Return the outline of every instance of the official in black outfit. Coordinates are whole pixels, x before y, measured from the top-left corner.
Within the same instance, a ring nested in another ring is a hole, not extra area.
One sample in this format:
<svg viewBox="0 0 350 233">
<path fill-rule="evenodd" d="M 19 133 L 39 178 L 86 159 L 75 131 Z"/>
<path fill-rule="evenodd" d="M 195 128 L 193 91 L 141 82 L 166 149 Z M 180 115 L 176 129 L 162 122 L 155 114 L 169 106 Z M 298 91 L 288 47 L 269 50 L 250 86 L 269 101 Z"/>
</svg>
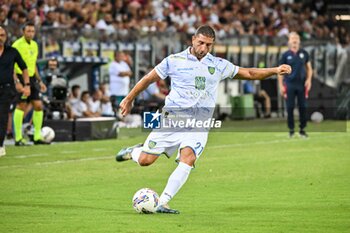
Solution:
<svg viewBox="0 0 350 233">
<path fill-rule="evenodd" d="M 290 32 L 289 37 L 288 44 L 289 50 L 284 53 L 280 61 L 280 64 L 289 64 L 292 68 L 292 72 L 283 76 L 281 75 L 278 76 L 279 86 L 281 94 L 286 100 L 287 109 L 288 117 L 288 122 L 289 134 L 290 138 L 294 137 L 294 116 L 293 114 L 295 106 L 295 99 L 297 99 L 298 103 L 300 125 L 299 126 L 300 130 L 299 133 L 300 137 L 306 138 L 308 136 L 305 130 L 307 124 L 306 113 L 306 100 L 308 97 L 308 93 L 311 88 L 312 72 L 312 68 L 308 52 L 301 48 L 300 47 L 300 39 L 299 35 L 295 32 Z"/>
<path fill-rule="evenodd" d="M 0 26 L 0 157 L 6 155 L 5 147 L 3 145 L 6 134 L 6 131 L 8 119 L 8 114 L 11 103 L 16 94 L 16 90 L 26 96 L 30 96 L 30 86 L 28 85 L 23 86 L 19 81 L 14 74 L 14 64 L 17 63 L 20 68 L 23 72 L 23 77 L 26 84 L 29 83 L 29 78 L 26 65 L 19 53 L 16 49 L 10 46 L 6 45 L 7 37 L 7 33 L 4 27 Z"/>
</svg>

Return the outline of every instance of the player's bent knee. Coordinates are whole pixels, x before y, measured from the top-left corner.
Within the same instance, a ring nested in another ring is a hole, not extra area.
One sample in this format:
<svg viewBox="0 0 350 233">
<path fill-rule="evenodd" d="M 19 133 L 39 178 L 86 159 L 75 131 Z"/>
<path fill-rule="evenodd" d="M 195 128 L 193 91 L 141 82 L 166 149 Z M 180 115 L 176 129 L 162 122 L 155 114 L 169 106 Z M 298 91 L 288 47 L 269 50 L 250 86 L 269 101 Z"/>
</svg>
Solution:
<svg viewBox="0 0 350 233">
<path fill-rule="evenodd" d="M 35 111 L 42 111 L 43 110 L 43 106 L 41 101 L 33 101 L 33 107 Z"/>
<path fill-rule="evenodd" d="M 16 108 L 20 110 L 25 111 L 27 106 L 28 105 L 24 102 L 19 102 L 18 104 L 17 102 Z"/>
<path fill-rule="evenodd" d="M 142 153 L 139 158 L 138 161 L 139 165 L 142 166 L 148 166 L 152 164 L 158 157 L 157 155 L 148 154 L 146 153 Z"/>
<path fill-rule="evenodd" d="M 196 156 L 192 148 L 188 147 L 184 147 L 186 148 L 181 149 L 180 156 L 180 162 L 182 162 L 188 164 L 189 166 L 193 166 L 196 160 Z"/>
</svg>

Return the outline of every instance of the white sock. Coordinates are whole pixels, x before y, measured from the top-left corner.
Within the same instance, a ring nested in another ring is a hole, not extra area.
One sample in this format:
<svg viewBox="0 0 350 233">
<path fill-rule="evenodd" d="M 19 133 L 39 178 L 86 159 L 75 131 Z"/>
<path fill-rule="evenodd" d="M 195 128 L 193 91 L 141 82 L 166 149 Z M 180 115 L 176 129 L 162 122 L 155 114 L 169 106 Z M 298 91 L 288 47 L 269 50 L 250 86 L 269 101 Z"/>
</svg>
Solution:
<svg viewBox="0 0 350 233">
<path fill-rule="evenodd" d="M 163 192 L 160 197 L 160 205 L 162 205 L 166 204 L 173 198 L 183 185 L 185 183 L 189 176 L 192 167 L 184 163 L 180 162 L 179 162 L 178 166 L 170 176 L 168 180 L 168 182 Z"/>
<path fill-rule="evenodd" d="M 133 162 L 134 160 L 137 164 L 142 151 L 142 147 L 136 147 L 138 148 L 134 148 L 131 153 L 132 158 L 133 160 Z"/>
</svg>

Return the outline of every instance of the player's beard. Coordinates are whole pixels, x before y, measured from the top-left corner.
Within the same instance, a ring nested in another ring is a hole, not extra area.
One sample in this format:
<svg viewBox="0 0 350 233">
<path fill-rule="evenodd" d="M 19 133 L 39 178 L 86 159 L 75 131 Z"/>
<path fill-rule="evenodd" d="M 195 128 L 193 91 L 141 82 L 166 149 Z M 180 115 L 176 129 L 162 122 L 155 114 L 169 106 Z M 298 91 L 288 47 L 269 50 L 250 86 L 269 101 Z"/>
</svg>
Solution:
<svg viewBox="0 0 350 233">
<path fill-rule="evenodd" d="M 192 52 L 194 56 L 195 55 L 199 61 L 200 60 L 206 55 L 206 53 L 202 52 L 204 53 L 201 53 L 197 51 L 196 50 L 193 46 L 192 48 Z"/>
</svg>

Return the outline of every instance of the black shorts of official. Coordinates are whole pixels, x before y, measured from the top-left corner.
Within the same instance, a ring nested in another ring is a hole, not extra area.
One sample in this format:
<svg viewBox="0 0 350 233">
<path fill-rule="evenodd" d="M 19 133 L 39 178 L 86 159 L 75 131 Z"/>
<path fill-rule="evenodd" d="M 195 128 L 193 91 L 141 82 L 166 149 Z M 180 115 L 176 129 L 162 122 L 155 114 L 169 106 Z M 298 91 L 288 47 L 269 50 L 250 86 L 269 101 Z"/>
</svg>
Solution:
<svg viewBox="0 0 350 233">
<path fill-rule="evenodd" d="M 27 97 L 22 94 L 23 93 L 18 93 L 16 99 L 17 103 L 22 102 L 27 102 L 27 103 L 33 100 L 41 100 L 40 85 L 36 78 L 34 76 L 29 78 L 30 80 L 30 92 L 31 90 L 30 96 Z M 17 74 L 18 78 L 23 85 L 24 85 L 24 80 L 22 75 Z"/>
<path fill-rule="evenodd" d="M 7 103 L 12 103 L 12 102 L 15 98 L 17 94 L 14 84 L 0 84 L 0 102 L 2 103 L 6 102 Z"/>
</svg>

